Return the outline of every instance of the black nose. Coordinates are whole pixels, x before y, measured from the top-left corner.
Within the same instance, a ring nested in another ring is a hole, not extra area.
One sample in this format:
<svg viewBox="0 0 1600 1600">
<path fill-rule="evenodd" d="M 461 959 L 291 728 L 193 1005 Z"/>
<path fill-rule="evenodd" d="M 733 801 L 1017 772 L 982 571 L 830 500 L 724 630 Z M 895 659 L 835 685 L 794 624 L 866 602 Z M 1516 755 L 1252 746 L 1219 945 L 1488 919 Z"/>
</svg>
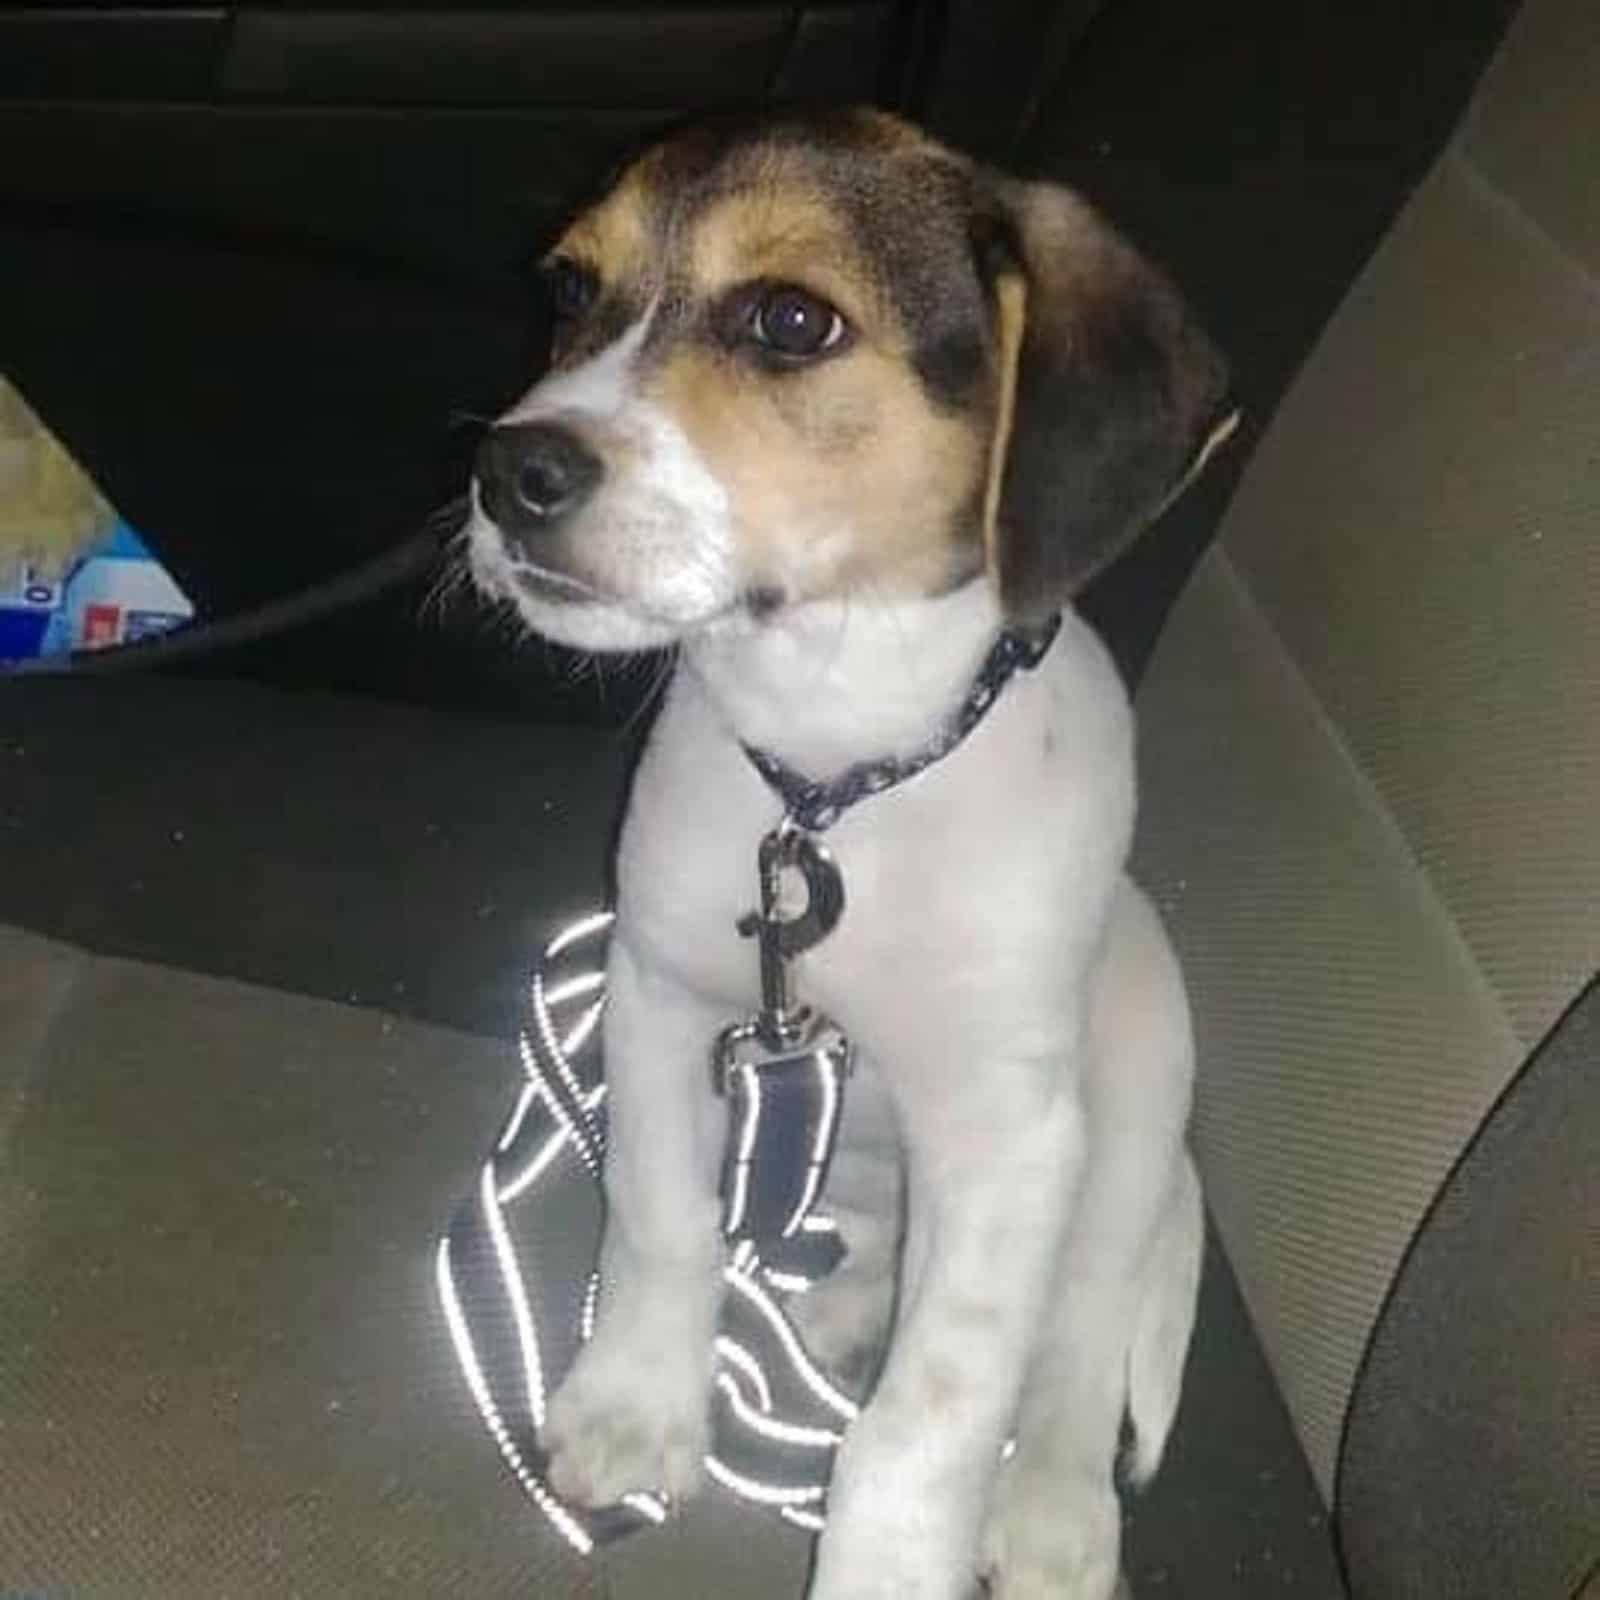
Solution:
<svg viewBox="0 0 1600 1600">
<path fill-rule="evenodd" d="M 533 534 L 545 531 L 580 507 L 591 495 L 604 472 L 600 460 L 569 430 L 550 423 L 526 423 L 497 426 L 486 435 L 478 453 L 477 478 L 484 510 L 504 533 Z"/>
</svg>

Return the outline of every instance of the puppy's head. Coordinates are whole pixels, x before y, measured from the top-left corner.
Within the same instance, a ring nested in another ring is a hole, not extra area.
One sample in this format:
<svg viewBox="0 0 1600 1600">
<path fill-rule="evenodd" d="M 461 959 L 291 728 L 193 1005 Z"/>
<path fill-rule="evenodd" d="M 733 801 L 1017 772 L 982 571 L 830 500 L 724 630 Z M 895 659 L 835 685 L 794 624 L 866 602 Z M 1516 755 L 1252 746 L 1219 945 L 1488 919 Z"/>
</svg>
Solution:
<svg viewBox="0 0 1600 1600">
<path fill-rule="evenodd" d="M 545 261 L 558 322 L 553 368 L 486 436 L 475 475 L 469 549 L 477 581 L 546 635 L 591 649 L 661 645 L 728 618 L 762 621 L 785 607 L 857 592 L 880 599 L 938 594 L 988 571 L 1012 620 L 1026 625 L 1058 609 L 1152 519 L 1217 439 L 1224 368 L 1168 284 L 1067 189 L 1012 181 L 977 166 L 885 114 L 864 110 L 710 122 L 676 135 L 644 154 L 564 235 Z"/>
</svg>

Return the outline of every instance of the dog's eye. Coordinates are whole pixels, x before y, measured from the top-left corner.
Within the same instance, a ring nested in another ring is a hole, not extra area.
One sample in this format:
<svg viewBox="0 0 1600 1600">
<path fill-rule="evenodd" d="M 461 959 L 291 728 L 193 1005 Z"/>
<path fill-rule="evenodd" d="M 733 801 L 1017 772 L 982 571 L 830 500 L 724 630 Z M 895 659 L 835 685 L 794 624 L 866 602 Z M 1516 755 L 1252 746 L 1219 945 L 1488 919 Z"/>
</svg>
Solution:
<svg viewBox="0 0 1600 1600">
<path fill-rule="evenodd" d="M 569 257 L 556 257 L 546 265 L 544 274 L 552 312 L 559 320 L 569 320 L 579 316 L 589 309 L 598 292 L 598 278 L 592 269 Z"/>
<path fill-rule="evenodd" d="M 847 332 L 844 319 L 830 304 L 807 291 L 791 285 L 775 285 L 764 290 L 752 307 L 750 329 L 757 343 L 780 358 L 791 361 L 801 361 L 816 357 L 837 346 Z"/>
</svg>

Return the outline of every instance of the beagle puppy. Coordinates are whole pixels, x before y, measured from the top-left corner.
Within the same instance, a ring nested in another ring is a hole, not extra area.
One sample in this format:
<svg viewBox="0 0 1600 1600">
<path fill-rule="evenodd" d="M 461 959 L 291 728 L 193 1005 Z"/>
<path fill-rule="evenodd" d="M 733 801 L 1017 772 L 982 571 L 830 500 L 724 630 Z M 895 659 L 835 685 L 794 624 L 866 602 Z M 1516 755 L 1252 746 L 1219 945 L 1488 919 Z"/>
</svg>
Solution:
<svg viewBox="0 0 1600 1600">
<path fill-rule="evenodd" d="M 475 583 L 539 634 L 594 652 L 676 646 L 677 665 L 633 786 L 620 844 L 604 1038 L 611 1127 L 598 1327 L 547 1409 L 551 1484 L 587 1506 L 651 1487 L 686 1497 L 702 1479 L 724 1252 L 717 1187 L 727 1121 L 707 1066 L 718 1031 L 758 1005 L 757 960 L 736 926 L 754 900 L 757 845 L 784 813 L 747 748 L 822 780 L 862 762 L 915 757 L 945 730 L 1000 633 L 1062 624 L 1037 669 L 1014 676 L 980 723 L 939 760 L 844 812 L 826 836 L 849 897 L 838 927 L 794 966 L 800 995 L 840 1024 L 859 1050 L 825 1200 L 848 1249 L 840 1267 L 794 1306 L 802 1335 L 825 1366 L 870 1374 L 870 1396 L 840 1449 L 809 1590 L 815 1600 L 956 1600 L 981 1580 L 1003 1600 L 1108 1600 L 1119 1577 L 1118 1455 L 1133 1482 L 1155 1470 L 1174 1415 L 1193 1315 L 1203 1230 L 1198 1185 L 1185 1145 L 1193 1051 L 1182 980 L 1156 915 L 1123 874 L 1135 807 L 1129 703 L 1104 649 L 1071 610 L 1072 595 L 1148 524 L 1218 440 L 1225 369 L 1169 284 L 1066 188 L 1001 177 L 876 110 L 719 118 L 672 135 L 627 168 L 563 236 L 546 262 L 558 321 L 552 367 L 485 437 L 466 538 Z"/>
</svg>

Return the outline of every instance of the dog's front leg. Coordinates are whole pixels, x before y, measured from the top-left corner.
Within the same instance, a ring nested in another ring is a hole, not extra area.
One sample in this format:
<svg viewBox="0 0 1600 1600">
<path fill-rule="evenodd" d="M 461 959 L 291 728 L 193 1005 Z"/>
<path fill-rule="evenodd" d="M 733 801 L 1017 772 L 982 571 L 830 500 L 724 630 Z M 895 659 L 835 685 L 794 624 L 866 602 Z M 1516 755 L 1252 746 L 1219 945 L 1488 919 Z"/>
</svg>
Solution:
<svg viewBox="0 0 1600 1600">
<path fill-rule="evenodd" d="M 701 1481 L 707 1444 L 715 1326 L 720 1304 L 723 1256 L 717 1181 L 726 1110 L 712 1092 L 708 1053 L 720 1017 L 707 1003 L 629 947 L 621 928 L 611 943 L 605 1035 L 610 1129 L 605 1171 L 607 1214 L 601 1254 L 602 1289 L 595 1332 L 549 1405 L 546 1436 L 551 1455 L 550 1480 L 557 1491 L 586 1506 L 613 1502 L 629 1491 L 656 1489 L 681 1498 Z"/>
<path fill-rule="evenodd" d="M 957 1600 L 972 1590 L 979 1529 L 1053 1270 L 1054 1255 L 1082 1156 L 1081 1113 L 1055 1062 L 984 1063 L 968 1060 L 937 1074 L 919 1073 L 900 1104 L 909 1173 L 909 1230 L 899 1322 L 878 1390 L 846 1438 L 836 1468 L 811 1592 L 812 1600 Z"/>
</svg>

